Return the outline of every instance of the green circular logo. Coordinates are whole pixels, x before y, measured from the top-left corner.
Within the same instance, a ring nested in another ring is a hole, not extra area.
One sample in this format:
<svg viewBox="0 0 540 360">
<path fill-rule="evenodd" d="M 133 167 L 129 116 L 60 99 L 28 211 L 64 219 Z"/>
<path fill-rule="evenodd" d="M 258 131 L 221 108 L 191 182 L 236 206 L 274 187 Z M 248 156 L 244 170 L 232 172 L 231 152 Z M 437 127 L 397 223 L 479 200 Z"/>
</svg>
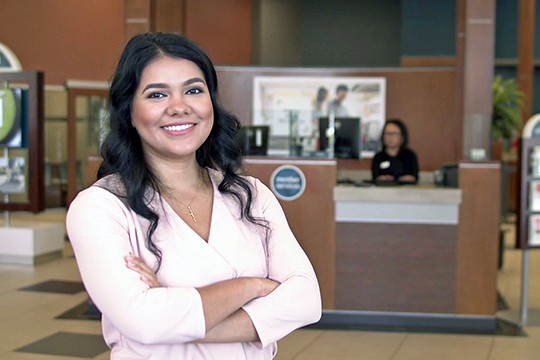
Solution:
<svg viewBox="0 0 540 360">
<path fill-rule="evenodd" d="M 12 136 L 14 128 L 16 124 L 17 106 L 14 93 L 12 89 L 7 89 L 3 88 L 5 89 L 0 89 L 0 144 L 5 144 L 9 143 L 10 137 Z"/>
</svg>

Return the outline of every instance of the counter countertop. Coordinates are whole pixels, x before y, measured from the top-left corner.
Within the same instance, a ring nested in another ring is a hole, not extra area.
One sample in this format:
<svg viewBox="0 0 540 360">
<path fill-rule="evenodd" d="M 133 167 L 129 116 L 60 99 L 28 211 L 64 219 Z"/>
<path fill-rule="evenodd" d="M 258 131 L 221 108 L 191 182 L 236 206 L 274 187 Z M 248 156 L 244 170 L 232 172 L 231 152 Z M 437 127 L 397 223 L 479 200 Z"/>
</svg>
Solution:
<svg viewBox="0 0 540 360">
<path fill-rule="evenodd" d="M 334 200 L 337 202 L 378 202 L 401 203 L 429 203 L 452 204 L 461 204 L 462 192 L 460 188 L 450 188 L 436 187 L 430 184 L 390 186 L 365 186 L 360 187 L 351 185 L 346 185 L 338 184 L 334 189 Z"/>
</svg>

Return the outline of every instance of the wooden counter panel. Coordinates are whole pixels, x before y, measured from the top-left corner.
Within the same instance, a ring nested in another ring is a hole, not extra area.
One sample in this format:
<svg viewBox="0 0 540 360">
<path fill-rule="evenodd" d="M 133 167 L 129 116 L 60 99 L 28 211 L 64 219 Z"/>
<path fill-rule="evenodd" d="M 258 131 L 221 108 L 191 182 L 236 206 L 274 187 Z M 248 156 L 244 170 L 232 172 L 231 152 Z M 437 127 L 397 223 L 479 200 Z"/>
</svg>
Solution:
<svg viewBox="0 0 540 360">
<path fill-rule="evenodd" d="M 334 309 L 335 271 L 335 209 L 333 199 L 333 191 L 337 177 L 337 164 L 332 161 L 323 161 L 319 165 L 317 161 L 285 159 L 282 161 L 260 158 L 258 163 L 249 163 L 249 158 L 244 165 L 246 173 L 257 177 L 266 185 L 270 187 L 271 174 L 281 165 L 293 165 L 299 168 L 304 174 L 306 178 L 306 188 L 304 194 L 298 199 L 291 201 L 279 200 L 287 217 L 290 227 L 313 265 L 320 285 L 324 309 Z"/>
<path fill-rule="evenodd" d="M 457 251 L 458 256 L 456 286 L 456 311 L 461 314 L 496 315 L 497 299 L 496 290 L 499 241 L 499 234 L 501 199 L 500 195 L 501 183 L 501 171 L 499 163 L 461 163 L 459 169 L 459 184 L 463 194 L 463 199 L 460 210 L 460 227 Z"/>
<path fill-rule="evenodd" d="M 455 313 L 455 275 L 457 226 L 453 225 L 374 224 L 337 222 L 336 227 L 336 309 L 346 310 L 451 313 Z"/>
</svg>

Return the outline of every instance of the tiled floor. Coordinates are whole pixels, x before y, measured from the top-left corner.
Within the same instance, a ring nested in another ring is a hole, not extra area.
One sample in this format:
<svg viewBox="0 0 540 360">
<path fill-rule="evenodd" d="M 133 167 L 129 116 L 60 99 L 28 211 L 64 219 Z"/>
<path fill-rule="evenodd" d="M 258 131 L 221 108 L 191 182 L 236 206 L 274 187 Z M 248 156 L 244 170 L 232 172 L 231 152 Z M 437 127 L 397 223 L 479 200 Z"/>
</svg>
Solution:
<svg viewBox="0 0 540 360">
<path fill-rule="evenodd" d="M 35 266 L 9 265 L 0 265 L 0 360 L 18 359 L 45 360 L 109 359 L 109 355 L 101 338 L 99 321 L 86 319 L 84 315 L 72 317 L 72 313 L 79 314 L 86 306 L 87 297 L 84 291 L 80 291 L 80 277 L 68 244 L 62 258 Z M 524 336 L 437 334 L 365 331 L 298 330 L 279 342 L 278 360 L 323 360 L 338 359 L 395 360 L 467 359 L 474 360 L 540 359 L 540 263 L 540 250 L 530 251 L 530 271 L 528 324 L 524 329 Z M 500 317 L 515 323 L 519 322 L 520 287 L 522 252 L 513 248 L 513 231 L 508 231 L 503 267 L 499 272 L 497 288 L 510 309 L 499 312 Z M 63 212 L 48 212 L 40 219 L 47 221 L 62 221 Z"/>
</svg>

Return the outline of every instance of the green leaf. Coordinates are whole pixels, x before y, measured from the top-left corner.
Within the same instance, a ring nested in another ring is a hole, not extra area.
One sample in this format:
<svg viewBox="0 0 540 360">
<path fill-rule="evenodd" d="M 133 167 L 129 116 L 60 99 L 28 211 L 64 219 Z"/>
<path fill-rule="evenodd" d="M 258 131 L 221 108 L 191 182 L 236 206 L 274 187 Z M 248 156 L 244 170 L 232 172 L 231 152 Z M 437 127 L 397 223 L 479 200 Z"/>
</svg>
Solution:
<svg viewBox="0 0 540 360">
<path fill-rule="evenodd" d="M 492 139 L 499 140 L 511 139 L 515 137 L 522 125 L 522 116 L 523 100 L 524 96 L 523 92 L 519 90 L 518 85 L 515 79 L 503 79 L 499 74 L 494 79 L 492 86 L 493 95 L 492 132 Z"/>
</svg>

